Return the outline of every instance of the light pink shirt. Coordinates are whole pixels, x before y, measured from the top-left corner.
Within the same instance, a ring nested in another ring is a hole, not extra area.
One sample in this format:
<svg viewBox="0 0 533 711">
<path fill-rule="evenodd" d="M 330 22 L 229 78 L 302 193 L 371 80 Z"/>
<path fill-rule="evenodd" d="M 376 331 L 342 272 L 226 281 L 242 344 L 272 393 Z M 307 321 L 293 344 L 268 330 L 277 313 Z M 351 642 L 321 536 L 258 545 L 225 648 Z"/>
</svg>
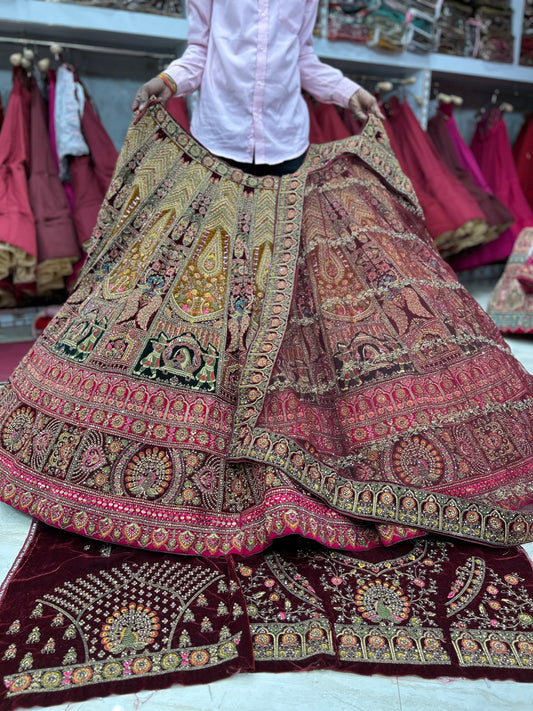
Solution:
<svg viewBox="0 0 533 711">
<path fill-rule="evenodd" d="M 340 71 L 320 62 L 313 49 L 312 36 L 317 13 L 318 0 L 188 0 L 189 33 L 187 50 L 165 70 L 176 82 L 179 96 L 185 96 L 200 88 L 200 95 L 191 121 L 191 133 L 214 154 L 240 161 L 273 164 L 299 156 L 306 150 L 309 142 L 309 115 L 301 90 L 305 90 L 322 103 L 335 103 L 347 108 L 350 96 L 359 88 L 357 84 L 343 76 Z"/>
</svg>

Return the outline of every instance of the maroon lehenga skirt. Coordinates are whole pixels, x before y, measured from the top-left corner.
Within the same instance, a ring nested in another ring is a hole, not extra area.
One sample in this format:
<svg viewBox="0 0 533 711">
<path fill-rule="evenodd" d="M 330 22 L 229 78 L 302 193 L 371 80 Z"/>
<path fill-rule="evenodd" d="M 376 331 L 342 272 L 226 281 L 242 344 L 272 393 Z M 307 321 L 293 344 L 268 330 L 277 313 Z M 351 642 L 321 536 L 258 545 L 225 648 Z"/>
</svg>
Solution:
<svg viewBox="0 0 533 711">
<path fill-rule="evenodd" d="M 476 304 L 437 253 L 427 233 L 413 189 L 399 167 L 378 120 L 370 118 L 361 135 L 312 148 L 299 172 L 280 178 L 257 178 L 229 167 L 193 140 L 159 104 L 151 104 L 130 128 L 93 235 L 89 258 L 74 292 L 17 369 L 0 395 L 0 491 L 2 500 L 54 526 L 105 541 L 161 551 L 217 556 L 232 553 L 248 555 L 266 548 L 273 539 L 295 533 L 337 549 L 356 551 L 432 532 L 497 545 L 517 544 L 532 539 L 532 516 L 524 508 L 533 501 L 532 379 L 511 354 L 490 318 Z"/>
</svg>

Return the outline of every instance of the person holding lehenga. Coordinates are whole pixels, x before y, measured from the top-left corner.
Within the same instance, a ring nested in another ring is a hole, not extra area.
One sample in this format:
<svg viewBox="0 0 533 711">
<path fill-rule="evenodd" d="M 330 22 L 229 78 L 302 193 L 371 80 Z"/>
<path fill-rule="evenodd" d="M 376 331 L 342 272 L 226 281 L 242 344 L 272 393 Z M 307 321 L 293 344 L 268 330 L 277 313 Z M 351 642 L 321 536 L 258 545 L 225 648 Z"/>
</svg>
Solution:
<svg viewBox="0 0 533 711">
<path fill-rule="evenodd" d="M 415 193 L 391 151 L 374 97 L 316 58 L 311 41 L 318 0 L 189 0 L 189 45 L 183 56 L 140 89 L 132 106 L 136 110 L 93 234 L 88 259 L 75 290 L 16 371 L 0 396 L 0 495 L 3 500 L 51 525 L 104 541 L 174 553 L 214 556 L 261 552 L 276 538 L 295 533 L 336 549 L 357 551 L 433 532 L 494 545 L 516 544 L 532 539 L 533 465 L 531 376 L 515 360 L 493 324 L 442 261 L 428 236 Z M 302 88 L 321 101 L 348 106 L 365 124 L 359 136 L 308 148 L 308 115 Z M 170 95 L 184 96 L 201 88 L 189 135 L 163 108 Z M 89 330 L 90 349 L 71 336 Z"/>
</svg>

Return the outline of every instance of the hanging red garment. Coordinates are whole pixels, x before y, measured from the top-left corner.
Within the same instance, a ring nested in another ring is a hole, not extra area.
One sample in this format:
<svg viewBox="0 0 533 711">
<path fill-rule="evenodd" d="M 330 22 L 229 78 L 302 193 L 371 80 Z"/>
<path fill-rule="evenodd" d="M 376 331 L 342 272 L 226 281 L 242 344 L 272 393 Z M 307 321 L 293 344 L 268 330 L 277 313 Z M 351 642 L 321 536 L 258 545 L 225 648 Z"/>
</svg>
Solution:
<svg viewBox="0 0 533 711">
<path fill-rule="evenodd" d="M 518 176 L 523 193 L 531 208 L 533 208 L 533 115 L 529 115 L 523 125 L 513 147 L 513 155 Z"/>
<path fill-rule="evenodd" d="M 27 177 L 30 161 L 29 127 L 30 121 L 30 92 L 22 83 L 25 76 L 20 68 L 15 68 L 13 72 L 13 86 L 5 118 L 0 135 L 0 240 L 0 279 L 7 279 L 12 275 L 13 283 L 21 285 L 31 284 L 35 278 L 35 267 L 37 259 L 37 249 L 34 219 L 29 201 Z M 9 301 L 13 298 L 3 294 Z"/>
<path fill-rule="evenodd" d="M 310 123 L 309 140 L 311 144 L 318 144 L 325 143 L 326 140 L 319 125 L 315 114 L 313 102 L 309 96 L 304 97 L 308 107 Z"/>
<path fill-rule="evenodd" d="M 453 224 L 447 212 L 444 208 L 427 190 L 424 182 L 413 178 L 409 176 L 424 213 L 426 225 L 433 239 L 437 236 L 446 233 L 451 234 L 453 229 Z M 383 122 L 392 150 L 400 163 L 400 158 L 401 150 L 392 128 L 386 117 Z M 405 171 L 403 164 L 401 168 Z"/>
<path fill-rule="evenodd" d="M 350 137 L 352 135 L 343 122 L 335 106 L 331 104 L 318 103 L 313 110 L 325 142 L 329 142 Z"/>
<path fill-rule="evenodd" d="M 90 238 L 97 220 L 98 214 L 105 192 L 98 181 L 91 156 L 84 155 L 73 157 L 70 162 L 70 177 L 74 200 L 74 209 L 73 216 L 79 243 L 82 248 L 87 246 L 86 244 Z"/>
<path fill-rule="evenodd" d="M 92 105 L 89 97 L 86 91 L 85 98 L 84 108 L 81 120 L 81 128 L 90 150 L 95 175 L 101 189 L 102 200 L 106 192 L 112 177 L 118 156 L 118 152 Z"/>
<path fill-rule="evenodd" d="M 512 213 L 515 218 L 515 223 L 490 244 L 482 246 L 465 255 L 461 255 L 452 263 L 456 270 L 470 269 L 489 263 L 506 260 L 512 252 L 515 240 L 523 228 L 533 225 L 533 213 L 523 194 L 514 162 L 506 125 L 500 110 L 496 107 L 479 121 L 471 144 L 471 148 L 480 168 L 494 193 Z"/>
<path fill-rule="evenodd" d="M 64 278 L 72 273 L 72 265 L 79 259 L 79 251 L 76 234 L 67 199 L 57 172 L 49 142 L 44 102 L 37 84 L 34 79 L 31 84 L 31 132 L 30 139 L 31 161 L 31 172 L 29 182 L 29 196 L 35 222 L 37 239 L 38 263 L 36 272 L 37 294 L 44 294 L 64 289 L 65 285 Z"/>
<path fill-rule="evenodd" d="M 479 242 L 472 241 L 471 247 L 477 244 L 486 243 L 496 239 L 498 235 L 510 226 L 515 219 L 510 212 L 492 193 L 488 193 L 475 182 L 471 175 L 462 165 L 459 159 L 447 126 L 451 116 L 451 104 L 441 103 L 434 117 L 429 121 L 427 131 L 440 157 L 450 171 L 460 182 L 477 203 L 486 217 L 487 229 L 483 232 L 478 233 Z"/>
<path fill-rule="evenodd" d="M 357 121 L 351 111 L 347 108 L 345 108 L 342 113 L 342 119 L 344 124 L 348 130 L 351 136 L 359 135 L 362 129 L 362 125 Z"/>
<path fill-rule="evenodd" d="M 452 175 L 439 157 L 429 137 L 422 129 L 406 100 L 400 104 L 396 96 L 384 104 L 389 117 L 389 126 L 394 135 L 392 144 L 403 170 L 412 181 L 425 215 L 428 229 L 438 248 L 445 253 L 457 251 L 470 243 L 473 237 L 478 231 L 487 229 L 484 213 L 457 179 Z"/>
<path fill-rule="evenodd" d="M 171 97 L 164 106 L 170 114 L 186 131 L 190 133 L 190 125 L 186 100 L 182 97 Z"/>
</svg>

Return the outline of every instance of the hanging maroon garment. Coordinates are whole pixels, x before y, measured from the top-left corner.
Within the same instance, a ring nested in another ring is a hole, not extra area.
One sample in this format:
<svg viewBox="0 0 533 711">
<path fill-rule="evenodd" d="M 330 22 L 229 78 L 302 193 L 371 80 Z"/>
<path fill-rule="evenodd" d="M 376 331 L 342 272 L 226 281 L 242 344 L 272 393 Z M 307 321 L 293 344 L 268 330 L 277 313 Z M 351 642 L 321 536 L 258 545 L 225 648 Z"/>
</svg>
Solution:
<svg viewBox="0 0 533 711">
<path fill-rule="evenodd" d="M 320 103 L 315 106 L 314 110 L 315 116 L 319 126 L 325 142 L 329 142 L 350 137 L 351 134 L 343 122 L 335 106 L 331 104 Z"/>
<path fill-rule="evenodd" d="M 81 126 L 84 137 L 89 147 L 95 174 L 101 190 L 102 201 L 112 177 L 118 156 L 118 152 L 92 105 L 89 97 L 86 91 L 83 114 L 81 120 Z"/>
<path fill-rule="evenodd" d="M 525 197 L 533 210 L 533 116 L 529 116 L 524 123 L 521 129 L 518 137 L 513 147 L 513 156 L 521 187 Z"/>
<path fill-rule="evenodd" d="M 82 131 L 90 150 L 90 155 L 73 156 L 70 160 L 70 177 L 74 200 L 74 218 L 80 246 L 85 246 L 91 236 L 97 220 L 99 210 L 112 177 L 118 155 L 117 151 L 94 109 L 86 92 L 81 125 Z"/>
<path fill-rule="evenodd" d="M 67 199 L 57 172 L 49 142 L 44 102 L 37 84 L 33 79 L 31 86 L 31 134 L 30 138 L 31 160 L 31 173 L 29 181 L 29 197 L 35 221 L 37 239 L 38 261 L 36 274 L 37 292 L 41 294 L 64 289 L 64 278 L 72 273 L 72 265 L 79 259 L 79 251 L 76 234 Z"/>
<path fill-rule="evenodd" d="M 86 246 L 97 220 L 98 214 L 105 192 L 98 181 L 91 156 L 87 155 L 71 157 L 70 164 L 70 177 L 74 199 L 74 211 L 73 215 L 80 247 Z"/>
<path fill-rule="evenodd" d="M 342 118 L 343 122 L 351 136 L 359 135 L 362 129 L 362 125 L 357 121 L 351 111 L 347 108 L 345 108 L 342 113 Z"/>
<path fill-rule="evenodd" d="M 34 282 L 37 251 L 35 224 L 29 201 L 27 177 L 30 161 L 29 127 L 30 123 L 30 92 L 22 83 L 25 76 L 20 68 L 13 70 L 13 86 L 5 118 L 0 135 L 0 279 L 8 279 L 11 274 L 13 283 L 25 286 Z"/>
<path fill-rule="evenodd" d="M 470 269 L 493 262 L 506 260 L 512 251 L 515 240 L 522 229 L 533 225 L 533 213 L 523 194 L 514 162 L 506 125 L 500 110 L 495 108 L 479 121 L 471 144 L 471 148 L 480 168 L 494 193 L 512 213 L 515 218 L 515 223 L 490 244 L 481 246 L 469 253 L 460 256 L 452 263 L 456 270 Z"/>
<path fill-rule="evenodd" d="M 170 114 L 186 131 L 190 133 L 190 125 L 186 100 L 182 97 L 171 97 L 164 106 Z"/>
<path fill-rule="evenodd" d="M 393 148 L 404 171 L 411 180 L 421 204 L 429 231 L 439 249 L 446 252 L 460 248 L 463 243 L 467 243 L 473 233 L 486 224 L 483 212 L 457 179 L 452 175 L 439 157 L 430 139 L 423 130 L 407 102 L 401 103 L 394 97 L 385 104 L 389 119 L 389 126 L 394 135 L 392 142 Z"/>
<path fill-rule="evenodd" d="M 453 229 L 453 224 L 447 212 L 444 208 L 427 190 L 424 182 L 418 179 L 413 171 L 414 178 L 409 176 L 424 213 L 426 224 L 433 239 L 438 235 L 451 232 Z M 386 132 L 393 152 L 400 163 L 405 173 L 406 171 L 400 160 L 401 150 L 397 139 L 388 119 L 384 118 L 383 123 Z"/>
<path fill-rule="evenodd" d="M 325 143 L 326 140 L 319 125 L 316 117 L 313 103 L 309 96 L 304 97 L 308 107 L 310 123 L 309 140 L 311 144 L 318 144 Z"/>
<path fill-rule="evenodd" d="M 514 221 L 514 217 L 498 198 L 479 187 L 470 174 L 462 165 L 459 159 L 447 125 L 451 116 L 452 104 L 441 103 L 434 117 L 429 121 L 427 131 L 440 157 L 452 174 L 457 178 L 483 211 L 488 225 L 484 235 L 480 235 L 480 243 L 492 241 Z"/>
</svg>

